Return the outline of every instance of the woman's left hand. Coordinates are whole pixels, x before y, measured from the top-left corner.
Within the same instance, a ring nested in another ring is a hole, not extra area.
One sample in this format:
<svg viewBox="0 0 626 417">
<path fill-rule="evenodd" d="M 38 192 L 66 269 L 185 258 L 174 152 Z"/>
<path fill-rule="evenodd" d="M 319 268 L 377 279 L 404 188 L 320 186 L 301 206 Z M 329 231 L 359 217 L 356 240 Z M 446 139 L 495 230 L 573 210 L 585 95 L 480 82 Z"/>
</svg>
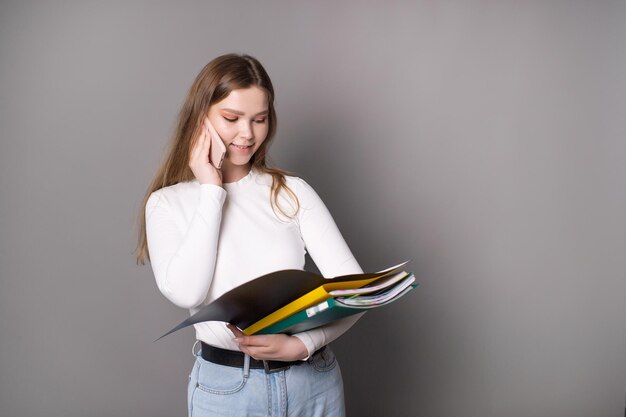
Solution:
<svg viewBox="0 0 626 417">
<path fill-rule="evenodd" d="M 227 324 L 228 329 L 235 335 L 234 341 L 238 344 L 241 351 L 249 355 L 253 358 L 259 360 L 291 361 L 305 359 L 308 355 L 308 350 L 302 341 L 296 337 L 283 334 L 259 335 L 248 336 L 244 335 L 242 331 L 232 324 Z"/>
</svg>

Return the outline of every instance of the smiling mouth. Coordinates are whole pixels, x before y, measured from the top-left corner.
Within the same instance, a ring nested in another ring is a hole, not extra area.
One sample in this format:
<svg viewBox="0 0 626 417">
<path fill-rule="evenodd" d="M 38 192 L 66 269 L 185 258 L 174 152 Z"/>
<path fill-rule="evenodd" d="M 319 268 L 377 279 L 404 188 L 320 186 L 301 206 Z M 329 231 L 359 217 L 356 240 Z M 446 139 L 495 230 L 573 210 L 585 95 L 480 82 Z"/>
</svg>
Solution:
<svg viewBox="0 0 626 417">
<path fill-rule="evenodd" d="M 252 145 L 246 145 L 248 146 L 242 145 L 233 144 L 231 145 L 240 149 L 247 149 L 252 147 Z"/>
</svg>

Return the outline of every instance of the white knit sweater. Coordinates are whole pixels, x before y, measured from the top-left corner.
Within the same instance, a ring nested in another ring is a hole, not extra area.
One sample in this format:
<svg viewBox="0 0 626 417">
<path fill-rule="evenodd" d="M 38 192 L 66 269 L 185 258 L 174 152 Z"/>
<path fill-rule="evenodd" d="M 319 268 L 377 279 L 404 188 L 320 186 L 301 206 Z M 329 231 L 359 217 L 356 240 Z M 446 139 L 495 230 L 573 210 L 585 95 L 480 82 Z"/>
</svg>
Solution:
<svg viewBox="0 0 626 417">
<path fill-rule="evenodd" d="M 300 210 L 294 219 L 275 214 L 270 204 L 271 175 L 251 170 L 247 176 L 234 183 L 225 183 L 222 187 L 200 183 L 196 180 L 176 184 L 153 192 L 147 201 L 146 210 L 147 243 L 152 267 L 159 289 L 173 304 L 190 309 L 191 314 L 229 290 L 259 276 L 281 269 L 303 269 L 307 250 L 323 275 L 329 277 L 363 272 L 343 238 L 327 208 L 312 187 L 298 177 L 286 177 L 287 185 L 298 195 Z M 316 329 L 296 334 L 307 347 L 309 354 L 335 339 L 355 323 L 361 315 L 355 315 Z M 203 322 L 195 325 L 197 339 L 211 345 L 238 351 L 238 345 L 232 341 L 233 334 L 220 322 Z M 294 204 L 284 192 L 278 202 L 289 213 Z"/>
</svg>

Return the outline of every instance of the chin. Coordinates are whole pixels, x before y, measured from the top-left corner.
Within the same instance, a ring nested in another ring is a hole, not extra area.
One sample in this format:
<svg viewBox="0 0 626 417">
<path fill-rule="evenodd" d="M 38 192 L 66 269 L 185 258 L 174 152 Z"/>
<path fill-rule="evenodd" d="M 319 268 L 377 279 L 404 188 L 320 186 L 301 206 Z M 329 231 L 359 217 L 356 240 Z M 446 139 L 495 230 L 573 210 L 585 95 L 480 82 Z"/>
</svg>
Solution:
<svg viewBox="0 0 626 417">
<path fill-rule="evenodd" d="M 251 158 L 244 158 L 238 157 L 240 158 L 235 157 L 231 158 L 231 157 L 226 158 L 231 165 L 239 166 L 243 166 L 249 164 L 251 160 Z"/>
</svg>

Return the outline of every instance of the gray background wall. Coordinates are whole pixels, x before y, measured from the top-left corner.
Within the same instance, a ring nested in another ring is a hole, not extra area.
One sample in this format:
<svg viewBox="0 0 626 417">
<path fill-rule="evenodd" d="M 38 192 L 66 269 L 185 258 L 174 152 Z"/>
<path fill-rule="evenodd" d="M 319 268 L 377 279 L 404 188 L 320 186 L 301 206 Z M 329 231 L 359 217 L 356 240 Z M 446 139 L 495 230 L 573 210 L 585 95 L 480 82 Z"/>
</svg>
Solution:
<svg viewBox="0 0 626 417">
<path fill-rule="evenodd" d="M 140 200 L 159 163 L 186 90 L 203 65 L 217 55 L 230 51 L 251 53 L 263 62 L 276 85 L 279 132 L 272 152 L 276 163 L 305 177 L 322 195 L 364 270 L 376 270 L 408 258 L 422 286 L 404 300 L 364 318 L 334 345 L 344 372 L 349 416 L 623 416 L 626 385 L 625 171 L 626 163 L 626 2 L 497 2 L 493 1 L 423 2 L 231 2 L 138 2 L 2 1 L 0 12 L 0 416 L 183 416 L 187 375 L 192 364 L 190 329 L 152 344 L 153 339 L 188 315 L 159 295 L 149 266 L 137 267 L 132 259 Z"/>
</svg>

